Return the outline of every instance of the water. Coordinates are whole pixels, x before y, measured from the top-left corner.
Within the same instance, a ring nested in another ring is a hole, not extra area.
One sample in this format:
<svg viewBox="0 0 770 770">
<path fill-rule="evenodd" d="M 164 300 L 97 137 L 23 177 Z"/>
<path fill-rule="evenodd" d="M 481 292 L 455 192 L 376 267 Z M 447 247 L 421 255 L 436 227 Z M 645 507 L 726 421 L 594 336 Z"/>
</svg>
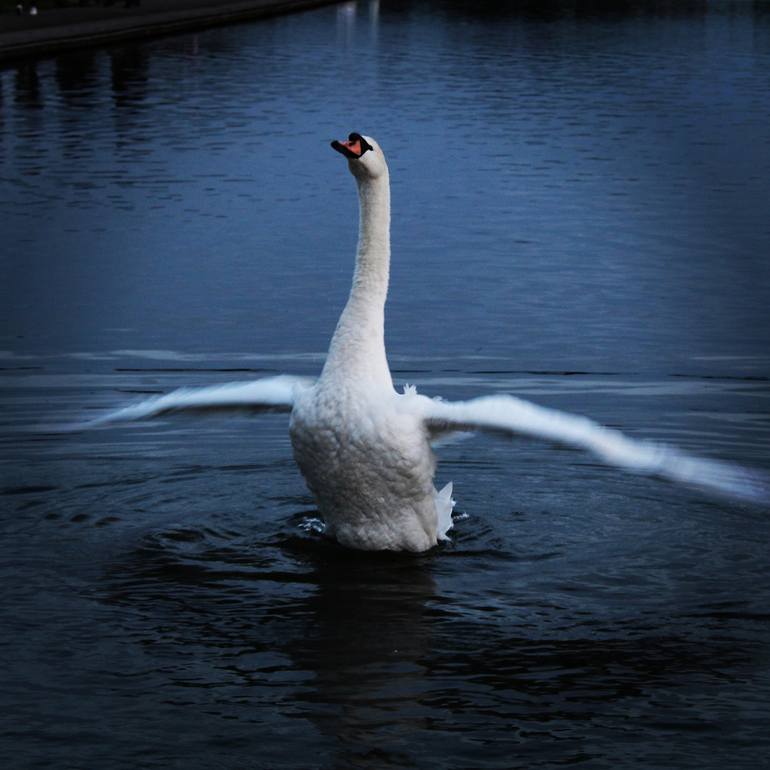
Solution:
<svg viewBox="0 0 770 770">
<path fill-rule="evenodd" d="M 46 433 L 46 426 L 98 414 L 145 394 L 282 372 L 315 375 L 349 286 L 357 222 L 353 181 L 327 141 L 355 129 L 376 136 L 388 154 L 393 182 L 394 256 L 386 336 L 396 380 L 449 399 L 506 391 L 696 452 L 768 469 L 770 372 L 770 215 L 770 20 L 765 3 L 628 4 L 610 14 L 530 4 L 504 14 L 483 3 L 355 2 L 274 20 L 51 58 L 0 70 L 2 265 L 0 363 L 2 591 L 0 762 L 6 767 L 511 768 L 759 767 L 767 764 L 770 681 L 768 513 L 600 467 L 583 454 L 524 442 L 478 437 L 442 448 L 437 484 L 454 480 L 459 513 L 452 543 L 420 557 L 352 554 L 327 541 L 291 456 L 284 417 L 189 418 L 73 434 Z"/>
</svg>

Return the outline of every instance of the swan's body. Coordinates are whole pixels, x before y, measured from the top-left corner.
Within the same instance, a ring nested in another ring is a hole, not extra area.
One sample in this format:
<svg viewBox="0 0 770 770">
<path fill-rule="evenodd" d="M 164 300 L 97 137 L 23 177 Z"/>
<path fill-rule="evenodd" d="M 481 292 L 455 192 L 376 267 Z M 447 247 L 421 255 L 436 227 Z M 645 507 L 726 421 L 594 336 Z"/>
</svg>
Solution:
<svg viewBox="0 0 770 770">
<path fill-rule="evenodd" d="M 327 524 L 328 532 L 344 545 L 371 550 L 427 550 L 443 537 L 451 524 L 451 486 L 438 495 L 433 485 L 435 461 L 426 430 L 412 403 L 416 395 L 382 391 L 378 398 L 371 391 L 344 387 L 338 390 L 322 386 L 302 391 L 295 402 L 291 417 L 290 432 L 295 458 Z"/>
<path fill-rule="evenodd" d="M 426 550 L 444 538 L 452 523 L 451 483 L 438 492 L 432 483 L 436 464 L 430 441 L 443 433 L 469 429 L 521 434 L 587 449 L 606 462 L 637 472 L 656 475 L 729 496 L 763 502 L 770 498 L 768 481 L 759 473 L 717 461 L 695 459 L 669 448 L 630 439 L 584 418 L 546 409 L 504 394 L 452 403 L 429 399 L 408 388 L 402 395 L 394 390 L 384 345 L 384 308 L 387 294 L 390 256 L 390 196 L 388 170 L 382 151 L 374 140 L 352 133 L 348 142 L 334 142 L 333 147 L 348 157 L 350 169 L 358 184 L 361 216 L 357 259 L 351 292 L 331 341 L 326 362 L 318 381 L 286 376 L 195 390 L 183 390 L 135 404 L 103 418 L 97 422 L 146 418 L 174 411 L 235 409 L 291 411 L 290 433 L 294 456 L 326 522 L 328 532 L 346 546 L 369 550 Z"/>
</svg>

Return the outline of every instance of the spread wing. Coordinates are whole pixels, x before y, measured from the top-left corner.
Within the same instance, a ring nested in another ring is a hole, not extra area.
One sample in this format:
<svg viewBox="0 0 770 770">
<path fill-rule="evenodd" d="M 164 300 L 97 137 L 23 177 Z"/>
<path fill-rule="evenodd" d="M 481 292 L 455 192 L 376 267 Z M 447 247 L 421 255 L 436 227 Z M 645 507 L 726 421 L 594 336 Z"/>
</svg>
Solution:
<svg viewBox="0 0 770 770">
<path fill-rule="evenodd" d="M 422 400 L 424 421 L 432 437 L 454 431 L 478 430 L 530 437 L 587 450 L 603 462 L 637 473 L 657 476 L 724 496 L 760 503 L 770 503 L 770 477 L 761 472 L 724 462 L 693 457 L 671 447 L 628 437 L 619 431 L 605 427 L 587 418 L 542 407 L 521 399 L 506 395 L 496 395 L 459 402 L 426 399 Z"/>
<path fill-rule="evenodd" d="M 199 388 L 182 388 L 166 394 L 149 398 L 97 418 L 88 424 L 93 426 L 116 422 L 143 420 L 178 412 L 224 412 L 228 411 L 263 412 L 290 412 L 297 393 L 313 385 L 313 379 L 284 375 L 252 381 L 229 383 Z"/>
</svg>

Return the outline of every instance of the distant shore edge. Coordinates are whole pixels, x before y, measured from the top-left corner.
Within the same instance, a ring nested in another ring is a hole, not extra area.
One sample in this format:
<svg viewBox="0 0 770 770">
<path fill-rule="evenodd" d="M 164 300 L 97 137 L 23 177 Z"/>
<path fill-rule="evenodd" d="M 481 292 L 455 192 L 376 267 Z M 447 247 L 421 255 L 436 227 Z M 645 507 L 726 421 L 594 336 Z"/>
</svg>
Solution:
<svg viewBox="0 0 770 770">
<path fill-rule="evenodd" d="M 98 19 L 83 21 L 67 21 L 29 29 L 0 32 L 0 62 L 5 63 L 12 60 L 44 56 L 62 51 L 111 43 L 123 40 L 151 37 L 240 22 L 252 19 L 304 10 L 334 4 L 340 0 L 240 0 L 207 6 L 194 6 L 182 9 L 142 11 L 141 6 L 128 15 L 112 19 L 107 15 Z"/>
</svg>

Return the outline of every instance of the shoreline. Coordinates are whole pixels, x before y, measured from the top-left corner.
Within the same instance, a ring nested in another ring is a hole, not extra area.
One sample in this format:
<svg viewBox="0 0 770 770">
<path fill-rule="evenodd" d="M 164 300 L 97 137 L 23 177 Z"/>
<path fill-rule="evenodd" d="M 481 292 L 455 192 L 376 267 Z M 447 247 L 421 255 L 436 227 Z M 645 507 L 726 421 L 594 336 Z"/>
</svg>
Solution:
<svg viewBox="0 0 770 770">
<path fill-rule="evenodd" d="M 194 30 L 309 9 L 332 4 L 339 0 L 228 0 L 203 4 L 206 0 L 142 0 L 142 6 L 129 8 L 117 7 L 72 8 L 43 10 L 36 16 L 4 14 L 0 17 L 0 65 L 27 58 L 45 56 L 68 50 L 106 44 L 131 39 L 145 38 Z"/>
</svg>

